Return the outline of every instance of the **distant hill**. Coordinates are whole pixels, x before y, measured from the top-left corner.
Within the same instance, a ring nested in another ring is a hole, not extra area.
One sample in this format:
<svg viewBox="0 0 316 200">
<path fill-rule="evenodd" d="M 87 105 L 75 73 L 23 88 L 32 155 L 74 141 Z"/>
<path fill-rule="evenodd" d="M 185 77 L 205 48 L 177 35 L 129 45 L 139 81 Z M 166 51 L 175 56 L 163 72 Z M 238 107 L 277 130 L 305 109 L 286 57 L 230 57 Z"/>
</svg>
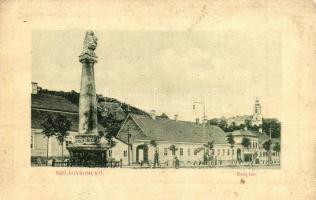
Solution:
<svg viewBox="0 0 316 200">
<path fill-rule="evenodd" d="M 130 113 L 136 114 L 145 115 L 149 116 L 150 115 L 146 112 L 142 110 L 113 98 L 108 97 L 104 97 L 101 95 L 96 94 L 98 95 L 96 96 L 101 96 L 105 99 L 106 105 L 106 111 L 102 111 L 98 110 L 97 117 L 98 115 L 98 122 L 102 125 L 103 125 L 107 133 L 105 134 L 110 134 L 116 136 L 117 132 L 118 132 L 121 125 L 124 121 L 126 116 Z M 39 89 L 38 93 L 54 95 L 63 97 L 65 98 L 74 104 L 78 106 L 79 106 L 79 98 L 80 94 L 77 92 L 73 90 L 69 92 L 61 91 L 56 91 L 45 89 L 39 88 Z M 163 116 L 161 117 L 165 117 L 167 116 Z"/>
</svg>

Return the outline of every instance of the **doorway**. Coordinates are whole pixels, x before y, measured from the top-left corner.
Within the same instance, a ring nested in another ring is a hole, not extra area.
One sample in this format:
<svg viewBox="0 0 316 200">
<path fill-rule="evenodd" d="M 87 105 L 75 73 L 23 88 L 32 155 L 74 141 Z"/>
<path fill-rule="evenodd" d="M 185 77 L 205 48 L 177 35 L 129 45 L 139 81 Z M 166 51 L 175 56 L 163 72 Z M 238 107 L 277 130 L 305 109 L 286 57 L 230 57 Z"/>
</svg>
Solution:
<svg viewBox="0 0 316 200">
<path fill-rule="evenodd" d="M 136 149 L 136 162 L 139 163 L 148 163 L 148 146 L 144 144 L 140 145 L 138 145 Z"/>
</svg>

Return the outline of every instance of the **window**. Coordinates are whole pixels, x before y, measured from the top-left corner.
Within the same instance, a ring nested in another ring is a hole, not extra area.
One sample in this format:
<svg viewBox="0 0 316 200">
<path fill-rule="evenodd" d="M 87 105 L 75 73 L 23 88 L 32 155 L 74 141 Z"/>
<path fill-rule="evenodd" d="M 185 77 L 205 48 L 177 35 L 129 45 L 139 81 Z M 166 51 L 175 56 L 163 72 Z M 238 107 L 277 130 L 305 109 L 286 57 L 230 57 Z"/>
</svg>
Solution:
<svg viewBox="0 0 316 200">
<path fill-rule="evenodd" d="M 124 157 L 127 157 L 127 150 L 124 150 L 123 155 L 124 153 Z"/>
<path fill-rule="evenodd" d="M 167 156 L 168 154 L 168 149 L 166 148 L 164 148 L 164 156 Z"/>
<path fill-rule="evenodd" d="M 190 155 L 190 148 L 188 148 L 188 153 L 187 151 L 189 157 Z"/>
<path fill-rule="evenodd" d="M 180 156 L 183 156 L 183 148 L 180 148 Z"/>
<path fill-rule="evenodd" d="M 222 154 L 224 157 L 225 153 L 225 149 L 222 150 Z"/>
<path fill-rule="evenodd" d="M 197 155 L 197 149 L 195 147 L 194 151 L 194 155 Z"/>
<path fill-rule="evenodd" d="M 33 148 L 33 133 L 31 136 L 31 148 Z"/>
<path fill-rule="evenodd" d="M 258 157 L 262 157 L 262 152 L 260 152 L 260 156 Z"/>
<path fill-rule="evenodd" d="M 220 156 L 220 149 L 217 149 L 217 155 Z"/>
<path fill-rule="evenodd" d="M 234 149 L 232 149 L 232 154 L 234 157 Z"/>
<path fill-rule="evenodd" d="M 227 153 L 228 157 L 230 154 L 230 150 L 228 148 Z"/>
<path fill-rule="evenodd" d="M 109 157 L 112 157 L 112 150 L 109 150 Z"/>
</svg>

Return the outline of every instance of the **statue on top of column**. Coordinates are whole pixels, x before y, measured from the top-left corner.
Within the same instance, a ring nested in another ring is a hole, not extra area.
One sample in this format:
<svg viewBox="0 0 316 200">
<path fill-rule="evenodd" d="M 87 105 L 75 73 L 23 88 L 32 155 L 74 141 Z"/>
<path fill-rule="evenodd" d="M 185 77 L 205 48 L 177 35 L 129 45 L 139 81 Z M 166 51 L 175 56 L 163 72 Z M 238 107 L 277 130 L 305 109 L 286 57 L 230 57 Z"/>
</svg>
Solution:
<svg viewBox="0 0 316 200">
<path fill-rule="evenodd" d="M 80 56 L 80 61 L 86 58 L 86 56 L 89 56 L 89 58 L 95 60 L 95 62 L 97 57 L 94 51 L 96 49 L 97 45 L 97 40 L 98 40 L 96 36 L 95 36 L 93 31 L 89 30 L 88 32 L 87 30 L 85 37 L 83 45 L 83 50 Z"/>
</svg>

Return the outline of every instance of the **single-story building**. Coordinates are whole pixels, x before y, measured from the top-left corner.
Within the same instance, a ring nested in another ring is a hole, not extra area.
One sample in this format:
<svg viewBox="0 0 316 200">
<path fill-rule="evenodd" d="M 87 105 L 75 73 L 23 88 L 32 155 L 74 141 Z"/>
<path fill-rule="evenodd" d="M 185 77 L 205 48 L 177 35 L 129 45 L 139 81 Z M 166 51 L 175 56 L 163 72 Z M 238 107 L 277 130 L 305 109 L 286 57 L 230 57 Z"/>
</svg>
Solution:
<svg viewBox="0 0 316 200">
<path fill-rule="evenodd" d="M 115 147 L 113 147 L 111 156 L 117 160 L 123 159 L 123 165 L 136 165 L 146 163 L 153 164 L 156 149 L 159 157 L 159 164 L 171 166 L 176 156 L 183 165 L 194 165 L 203 162 L 204 150 L 203 146 L 212 140 L 214 143 L 214 151 L 226 152 L 215 156 L 217 160 L 231 160 L 231 155 L 229 154 L 230 148 L 225 133 L 217 126 L 195 122 L 173 120 L 166 118 L 157 118 L 153 112 L 150 116 L 133 114 L 129 114 L 118 133 L 115 139 L 117 143 Z M 152 144 L 156 142 L 156 146 Z"/>
</svg>

